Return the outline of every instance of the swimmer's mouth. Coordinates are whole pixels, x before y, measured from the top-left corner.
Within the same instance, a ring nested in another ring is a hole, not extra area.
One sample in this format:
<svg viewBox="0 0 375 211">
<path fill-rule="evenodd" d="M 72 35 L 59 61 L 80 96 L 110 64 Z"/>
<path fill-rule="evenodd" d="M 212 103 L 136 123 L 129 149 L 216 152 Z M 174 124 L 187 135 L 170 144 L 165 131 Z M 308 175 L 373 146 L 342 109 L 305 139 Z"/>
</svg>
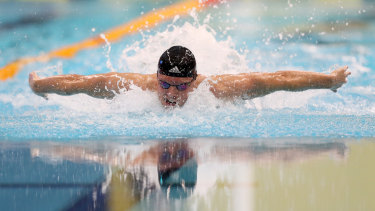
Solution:
<svg viewBox="0 0 375 211">
<path fill-rule="evenodd" d="M 177 102 L 175 101 L 173 101 L 173 102 L 167 99 L 165 99 L 165 101 L 168 107 L 169 106 L 176 106 Z"/>
</svg>

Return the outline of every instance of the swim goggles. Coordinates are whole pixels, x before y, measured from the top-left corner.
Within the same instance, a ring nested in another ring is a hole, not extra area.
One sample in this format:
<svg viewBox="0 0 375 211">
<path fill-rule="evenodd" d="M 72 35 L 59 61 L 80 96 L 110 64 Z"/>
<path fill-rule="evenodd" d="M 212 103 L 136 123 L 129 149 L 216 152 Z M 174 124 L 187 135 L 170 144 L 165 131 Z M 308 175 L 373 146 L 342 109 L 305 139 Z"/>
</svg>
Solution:
<svg viewBox="0 0 375 211">
<path fill-rule="evenodd" d="M 160 86 L 164 89 L 168 89 L 171 87 L 169 86 L 174 86 L 178 89 L 176 90 L 182 91 L 186 90 L 190 84 L 194 79 L 191 82 L 179 84 L 180 85 L 172 85 L 164 81 L 159 80 L 159 82 Z"/>
</svg>

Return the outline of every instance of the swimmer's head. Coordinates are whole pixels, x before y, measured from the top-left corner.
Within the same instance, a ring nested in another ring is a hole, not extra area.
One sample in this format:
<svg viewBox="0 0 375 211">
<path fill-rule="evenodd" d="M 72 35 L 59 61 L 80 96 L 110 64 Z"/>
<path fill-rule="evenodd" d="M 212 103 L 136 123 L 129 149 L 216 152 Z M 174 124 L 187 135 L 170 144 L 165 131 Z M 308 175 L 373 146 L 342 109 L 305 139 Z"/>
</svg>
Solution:
<svg viewBox="0 0 375 211">
<path fill-rule="evenodd" d="M 194 56 L 192 52 L 188 49 L 182 46 L 173 46 L 164 52 L 161 56 L 158 63 L 158 74 L 175 77 L 192 77 L 195 79 L 197 75 L 196 66 L 196 61 Z"/>
<path fill-rule="evenodd" d="M 193 89 L 196 78 L 197 78 L 196 63 L 194 56 L 190 50 L 184 47 L 180 46 L 173 46 L 163 53 L 160 58 L 158 65 L 157 77 L 159 85 L 157 89 L 158 96 L 160 101 L 164 107 L 183 106 L 188 99 L 188 95 Z"/>
</svg>

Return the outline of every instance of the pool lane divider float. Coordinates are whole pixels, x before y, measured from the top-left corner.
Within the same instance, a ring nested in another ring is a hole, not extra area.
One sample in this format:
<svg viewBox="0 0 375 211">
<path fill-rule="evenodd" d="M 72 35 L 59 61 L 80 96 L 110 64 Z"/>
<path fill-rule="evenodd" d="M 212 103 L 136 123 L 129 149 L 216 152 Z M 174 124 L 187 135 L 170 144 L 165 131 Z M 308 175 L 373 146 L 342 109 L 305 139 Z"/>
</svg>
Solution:
<svg viewBox="0 0 375 211">
<path fill-rule="evenodd" d="M 209 6 L 223 1 L 221 0 L 188 0 L 182 2 L 176 3 L 160 9 L 148 13 L 122 25 L 118 26 L 103 33 L 106 39 L 110 42 L 115 42 L 127 35 L 137 32 L 142 29 L 153 27 L 159 23 L 173 18 L 177 15 L 184 15 L 195 9 L 199 11 Z M 36 62 L 47 62 L 52 59 L 58 58 L 69 59 L 75 56 L 79 51 L 100 46 L 100 45 L 105 44 L 105 40 L 99 35 L 96 36 L 71 45 L 66 46 L 48 53 L 33 57 L 28 57 L 20 58 L 8 64 L 0 69 L 0 81 L 4 81 L 16 75 L 25 65 Z"/>
</svg>

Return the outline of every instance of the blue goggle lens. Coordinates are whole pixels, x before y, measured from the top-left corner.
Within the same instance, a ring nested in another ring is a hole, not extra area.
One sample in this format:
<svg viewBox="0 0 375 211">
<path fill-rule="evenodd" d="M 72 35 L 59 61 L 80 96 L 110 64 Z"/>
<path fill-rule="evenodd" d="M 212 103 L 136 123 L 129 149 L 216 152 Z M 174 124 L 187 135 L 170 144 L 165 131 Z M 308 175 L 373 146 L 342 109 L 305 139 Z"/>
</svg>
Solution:
<svg viewBox="0 0 375 211">
<path fill-rule="evenodd" d="M 167 89 L 171 87 L 169 86 L 175 86 L 179 91 L 183 91 L 187 89 L 188 85 L 187 83 L 176 85 L 170 85 L 169 83 L 162 81 L 160 81 L 160 84 L 163 89 Z"/>
</svg>

